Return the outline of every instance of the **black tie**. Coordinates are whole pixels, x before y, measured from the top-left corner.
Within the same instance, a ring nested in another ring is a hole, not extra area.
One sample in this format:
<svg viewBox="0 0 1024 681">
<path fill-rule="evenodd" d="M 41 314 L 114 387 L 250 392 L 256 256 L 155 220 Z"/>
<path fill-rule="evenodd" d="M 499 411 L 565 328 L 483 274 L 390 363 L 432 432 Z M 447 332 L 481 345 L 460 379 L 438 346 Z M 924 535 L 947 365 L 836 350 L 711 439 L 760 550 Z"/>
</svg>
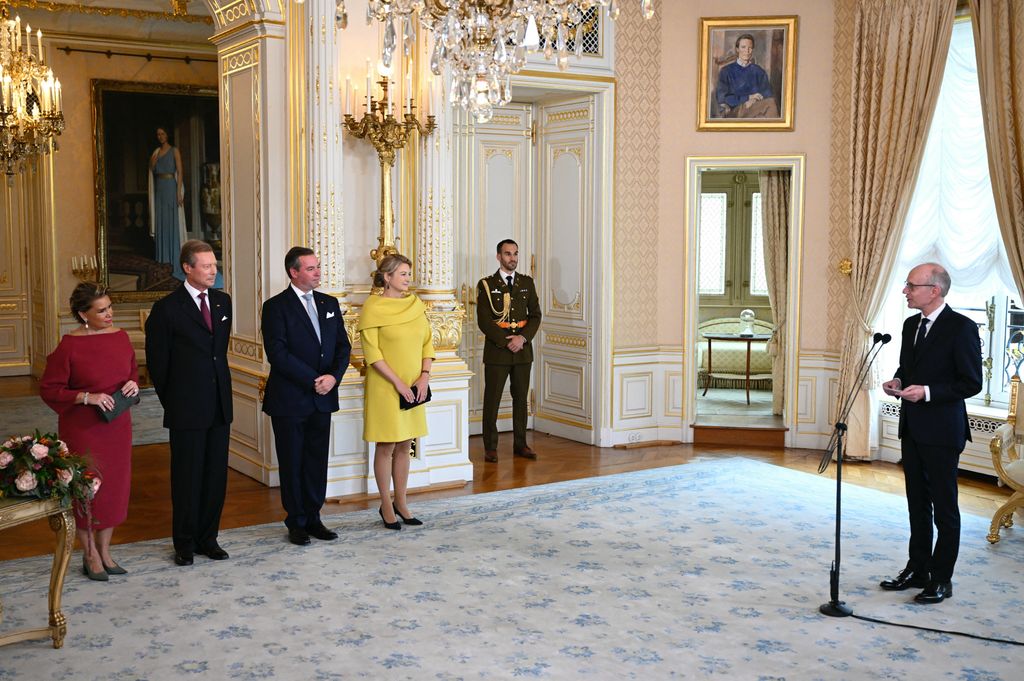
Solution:
<svg viewBox="0 0 1024 681">
<path fill-rule="evenodd" d="M 512 287 L 513 277 L 512 275 L 507 275 L 506 278 L 507 284 L 510 289 Z"/>
<path fill-rule="evenodd" d="M 923 317 L 920 324 L 916 337 L 915 342 L 915 348 L 917 348 L 922 342 L 925 339 L 927 331 L 927 326 L 930 320 L 926 317 Z"/>
</svg>

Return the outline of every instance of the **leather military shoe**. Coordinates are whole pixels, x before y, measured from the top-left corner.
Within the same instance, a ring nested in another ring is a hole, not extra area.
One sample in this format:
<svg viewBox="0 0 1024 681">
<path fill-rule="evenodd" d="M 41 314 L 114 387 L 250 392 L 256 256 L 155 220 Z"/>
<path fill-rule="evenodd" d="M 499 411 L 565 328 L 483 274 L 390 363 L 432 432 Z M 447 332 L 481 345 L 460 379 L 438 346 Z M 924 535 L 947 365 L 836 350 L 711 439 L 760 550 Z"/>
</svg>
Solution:
<svg viewBox="0 0 1024 681">
<path fill-rule="evenodd" d="M 288 540 L 293 544 L 300 546 L 309 545 L 311 542 L 309 534 L 306 530 L 299 528 L 295 529 L 289 529 L 288 534 Z"/>
<path fill-rule="evenodd" d="M 229 558 L 228 553 L 224 550 L 215 542 L 211 545 L 196 551 L 199 555 L 204 555 L 213 560 L 224 560 Z"/>
<path fill-rule="evenodd" d="M 193 565 L 194 560 L 192 551 L 176 550 L 174 560 L 176 565 L 181 566 L 189 566 Z"/>
<path fill-rule="evenodd" d="M 529 447 L 527 446 L 520 449 L 514 449 L 514 456 L 524 458 L 531 460 L 537 460 L 537 454 Z"/>
<path fill-rule="evenodd" d="M 494 463 L 498 462 L 498 458 L 496 450 L 485 450 L 485 462 Z"/>
<path fill-rule="evenodd" d="M 338 534 L 335 532 L 325 527 L 321 522 L 315 525 L 307 526 L 306 530 L 308 535 L 324 541 L 330 541 L 338 538 Z"/>
<path fill-rule="evenodd" d="M 929 583 L 929 577 L 927 573 L 916 572 L 907 566 L 898 576 L 893 579 L 881 581 L 880 586 L 883 590 L 899 591 L 911 588 L 925 588 Z"/>
<path fill-rule="evenodd" d="M 948 598 L 952 598 L 953 593 L 951 581 L 941 582 L 931 580 L 921 593 L 917 594 L 914 599 L 916 603 L 929 604 L 939 603 Z"/>
</svg>

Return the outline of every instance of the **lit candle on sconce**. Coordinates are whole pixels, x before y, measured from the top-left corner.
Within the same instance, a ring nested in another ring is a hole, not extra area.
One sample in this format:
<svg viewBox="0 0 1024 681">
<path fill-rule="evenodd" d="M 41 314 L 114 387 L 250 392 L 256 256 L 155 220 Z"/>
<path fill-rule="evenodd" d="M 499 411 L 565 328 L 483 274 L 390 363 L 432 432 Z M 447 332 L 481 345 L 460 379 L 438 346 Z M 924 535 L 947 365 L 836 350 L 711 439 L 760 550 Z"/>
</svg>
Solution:
<svg viewBox="0 0 1024 681">
<path fill-rule="evenodd" d="M 350 114 L 352 107 L 352 88 L 351 77 L 347 75 L 346 78 L 345 94 L 344 111 L 345 114 Z"/>
<path fill-rule="evenodd" d="M 372 113 L 372 74 L 370 62 L 370 59 L 366 59 L 366 105 L 367 113 Z"/>
<path fill-rule="evenodd" d="M 412 76 L 411 71 L 406 73 L 406 113 L 411 115 L 412 111 L 412 102 L 413 98 L 412 93 Z"/>
<path fill-rule="evenodd" d="M 37 45 L 38 57 L 40 65 L 44 63 L 43 57 L 42 42 L 42 35 L 41 30 L 37 30 Z"/>
<path fill-rule="evenodd" d="M 27 56 L 30 58 L 32 53 L 31 48 L 31 41 L 32 33 L 30 25 L 26 24 L 26 30 L 25 51 Z"/>
</svg>

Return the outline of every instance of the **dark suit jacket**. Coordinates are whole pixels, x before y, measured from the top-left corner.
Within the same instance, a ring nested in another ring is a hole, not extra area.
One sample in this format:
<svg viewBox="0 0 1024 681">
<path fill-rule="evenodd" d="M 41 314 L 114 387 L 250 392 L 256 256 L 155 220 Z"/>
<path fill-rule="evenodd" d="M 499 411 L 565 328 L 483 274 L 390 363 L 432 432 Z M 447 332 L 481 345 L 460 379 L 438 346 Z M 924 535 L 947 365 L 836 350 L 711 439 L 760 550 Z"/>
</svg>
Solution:
<svg viewBox="0 0 1024 681">
<path fill-rule="evenodd" d="M 538 331 L 542 316 L 534 282 L 531 277 L 516 272 L 511 292 L 499 271 L 478 281 L 477 318 L 478 328 L 486 336 L 483 359 L 484 363 L 511 365 L 533 363 L 532 340 Z M 497 322 L 500 316 L 493 313 L 494 308 L 500 313 L 504 306 L 503 296 L 506 291 L 511 295 L 511 308 L 509 322 L 525 322 L 525 326 L 514 330 L 498 327 Z M 507 335 L 523 335 L 527 341 L 520 352 L 514 353 L 507 349 Z"/>
<path fill-rule="evenodd" d="M 208 330 L 198 307 L 182 284 L 177 289 L 154 304 L 145 326 L 147 368 L 164 410 L 164 427 L 172 429 L 201 429 L 211 427 L 215 421 L 215 409 L 219 400 L 225 424 L 232 422 L 232 387 L 227 355 L 232 319 L 232 303 L 229 295 L 220 290 L 208 289 L 213 331 Z"/>
<path fill-rule="evenodd" d="M 900 379 L 903 387 L 918 385 L 929 386 L 930 401 L 910 402 L 902 400 L 898 435 L 926 445 L 948 447 L 960 452 L 971 438 L 966 408 L 964 400 L 980 392 L 982 385 L 981 349 L 978 328 L 975 322 L 953 310 L 947 305 L 934 322 L 918 348 L 913 347 L 921 315 L 917 314 L 906 319 L 903 328 L 899 367 L 894 377 Z"/>
<path fill-rule="evenodd" d="M 330 413 L 338 410 L 338 384 L 326 395 L 318 395 L 313 389 L 314 380 L 320 375 L 331 374 L 339 383 L 348 366 L 351 346 L 345 329 L 339 303 L 335 297 L 313 291 L 321 332 L 321 340 L 317 338 L 315 330 L 302 302 L 289 285 L 286 290 L 267 300 L 262 307 L 262 332 L 264 345 L 271 368 L 264 396 L 263 411 L 271 416 L 288 417 L 304 417 L 316 411 Z"/>
</svg>

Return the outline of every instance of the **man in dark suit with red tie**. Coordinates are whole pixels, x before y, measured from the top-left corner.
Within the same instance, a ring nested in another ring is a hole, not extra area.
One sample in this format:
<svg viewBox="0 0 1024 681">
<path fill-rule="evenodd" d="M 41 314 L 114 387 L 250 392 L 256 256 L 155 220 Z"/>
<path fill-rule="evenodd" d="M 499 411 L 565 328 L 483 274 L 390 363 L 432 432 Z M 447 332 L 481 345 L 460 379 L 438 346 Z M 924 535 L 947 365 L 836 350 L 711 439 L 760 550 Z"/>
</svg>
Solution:
<svg viewBox="0 0 1024 681">
<path fill-rule="evenodd" d="M 211 247 L 203 241 L 189 240 L 182 245 L 179 259 L 187 278 L 176 290 L 154 304 L 145 326 L 147 369 L 164 410 L 164 427 L 169 429 L 171 460 L 172 531 L 176 565 L 192 565 L 194 552 L 216 560 L 228 559 L 228 554 L 218 544 L 217 539 L 227 480 L 228 447 L 232 417 L 232 388 L 226 353 L 232 326 L 232 303 L 229 295 L 213 288 L 217 275 L 217 260 Z"/>
<path fill-rule="evenodd" d="M 960 529 L 957 480 L 959 455 L 971 437 L 965 401 L 982 389 L 981 347 L 977 323 L 953 310 L 943 301 L 951 286 L 950 276 L 940 264 L 924 263 L 910 270 L 903 291 L 909 307 L 921 311 L 905 320 L 903 331 L 899 367 L 893 379 L 882 384 L 884 391 L 901 399 L 899 429 L 911 534 L 906 568 L 897 576 L 880 584 L 885 590 L 924 589 L 914 597 L 918 603 L 937 603 L 953 596 L 951 576 L 959 551 Z M 933 521 L 938 534 L 933 549 Z"/>
<path fill-rule="evenodd" d="M 285 266 L 290 282 L 288 288 L 266 301 L 262 309 L 262 334 L 267 357 L 271 367 L 263 402 L 263 411 L 271 416 L 277 453 L 282 504 L 287 513 L 285 520 L 290 543 L 302 546 L 310 544 L 310 537 L 330 541 L 339 535 L 322 524 L 320 512 L 325 502 L 332 413 L 339 409 L 338 386 L 349 364 L 350 345 L 338 299 L 313 290 L 320 285 L 321 271 L 319 260 L 310 248 L 294 247 L 285 255 Z"/>
</svg>

